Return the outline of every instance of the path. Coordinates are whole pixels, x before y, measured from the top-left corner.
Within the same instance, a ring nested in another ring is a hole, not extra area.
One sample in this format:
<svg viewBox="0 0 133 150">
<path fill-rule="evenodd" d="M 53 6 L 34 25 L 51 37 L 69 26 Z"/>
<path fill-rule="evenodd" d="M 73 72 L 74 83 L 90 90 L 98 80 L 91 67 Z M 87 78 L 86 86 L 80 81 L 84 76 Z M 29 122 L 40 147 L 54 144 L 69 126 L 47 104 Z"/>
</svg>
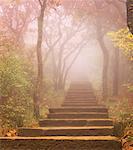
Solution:
<svg viewBox="0 0 133 150">
<path fill-rule="evenodd" d="M 90 84 L 82 83 L 73 83 L 70 87 L 66 95 L 65 101 L 63 102 L 62 107 L 58 108 L 51 108 L 49 111 L 48 118 L 39 121 L 40 127 L 38 128 L 19 128 L 19 137 L 14 139 L 14 143 L 19 141 L 20 147 L 24 149 L 41 150 L 121 150 L 121 144 L 116 137 L 113 136 L 113 124 L 112 120 L 108 116 L 108 109 L 103 105 L 98 104 L 93 90 Z M 13 144 L 9 139 L 8 145 Z"/>
</svg>

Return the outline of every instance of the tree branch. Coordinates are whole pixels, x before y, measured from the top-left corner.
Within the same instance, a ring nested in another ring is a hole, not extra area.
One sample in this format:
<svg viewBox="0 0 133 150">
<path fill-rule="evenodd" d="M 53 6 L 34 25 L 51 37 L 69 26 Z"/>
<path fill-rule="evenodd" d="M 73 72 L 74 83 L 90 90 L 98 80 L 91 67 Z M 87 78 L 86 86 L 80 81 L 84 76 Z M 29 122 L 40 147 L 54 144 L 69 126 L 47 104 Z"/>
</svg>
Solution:
<svg viewBox="0 0 133 150">
<path fill-rule="evenodd" d="M 43 4 L 41 1 L 41 0 L 38 0 L 39 3 L 42 8 Z"/>
</svg>

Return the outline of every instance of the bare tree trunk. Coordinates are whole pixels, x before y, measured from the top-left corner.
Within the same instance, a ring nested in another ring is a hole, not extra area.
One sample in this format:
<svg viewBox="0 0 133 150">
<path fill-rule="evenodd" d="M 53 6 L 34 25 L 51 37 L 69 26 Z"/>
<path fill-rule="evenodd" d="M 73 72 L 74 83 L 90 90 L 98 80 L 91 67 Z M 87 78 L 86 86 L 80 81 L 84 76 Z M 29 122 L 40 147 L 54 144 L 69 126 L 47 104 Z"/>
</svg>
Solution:
<svg viewBox="0 0 133 150">
<path fill-rule="evenodd" d="M 61 48 L 62 47 L 60 53 L 59 51 L 59 56 L 58 60 L 59 58 L 58 65 L 58 69 L 57 73 L 58 79 L 57 83 L 58 87 L 56 88 L 61 89 L 62 87 L 62 59 L 64 50 L 62 48 L 64 48 L 62 44 Z"/>
<path fill-rule="evenodd" d="M 41 49 L 42 45 L 43 29 L 44 13 L 44 12 L 46 8 L 46 0 L 44 0 L 41 5 L 41 2 L 40 4 L 41 8 L 40 15 L 38 18 L 38 33 L 37 46 L 36 50 L 37 54 L 37 61 L 38 69 L 37 67 L 38 71 L 37 76 L 36 85 L 34 93 L 34 114 L 36 117 L 38 119 L 40 115 L 39 110 L 39 105 L 42 98 L 43 81 L 43 67 L 42 52 L 42 47 Z"/>
<path fill-rule="evenodd" d="M 119 50 L 117 49 L 115 49 L 113 63 L 114 61 L 113 66 L 113 96 L 118 96 L 119 86 Z"/>
<path fill-rule="evenodd" d="M 108 74 L 109 60 L 109 54 L 107 49 L 106 48 L 102 37 L 100 40 L 99 38 L 99 43 L 102 51 L 103 53 L 103 64 L 102 79 L 102 84 L 103 92 L 102 90 L 103 99 L 106 100 L 108 96 Z"/>
<path fill-rule="evenodd" d="M 109 54 L 104 42 L 104 34 L 102 32 L 102 27 L 100 23 L 100 21 L 99 23 L 97 19 L 96 21 L 96 25 L 97 39 L 101 48 L 103 55 L 103 64 L 102 79 L 102 92 L 103 100 L 106 100 L 108 96 L 108 74 L 109 60 Z"/>
<path fill-rule="evenodd" d="M 55 91 L 57 90 L 57 86 L 58 82 L 57 84 L 58 80 L 57 69 L 55 57 L 54 50 L 52 50 L 52 59 L 53 73 L 53 82 Z"/>
</svg>

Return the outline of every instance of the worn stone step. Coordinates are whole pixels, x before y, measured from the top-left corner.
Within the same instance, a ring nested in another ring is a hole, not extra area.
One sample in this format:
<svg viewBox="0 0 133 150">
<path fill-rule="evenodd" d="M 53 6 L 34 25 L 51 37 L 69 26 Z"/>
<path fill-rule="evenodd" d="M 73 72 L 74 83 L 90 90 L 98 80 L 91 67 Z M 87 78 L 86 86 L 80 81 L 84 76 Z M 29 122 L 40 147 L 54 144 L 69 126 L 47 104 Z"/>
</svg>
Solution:
<svg viewBox="0 0 133 150">
<path fill-rule="evenodd" d="M 68 89 L 83 89 L 81 88 L 86 89 L 91 89 L 92 91 L 92 86 L 88 85 L 83 85 L 79 84 L 81 85 L 77 84 L 75 85 L 70 85 L 70 88 Z"/>
<path fill-rule="evenodd" d="M 67 98 L 63 101 L 66 102 L 66 101 L 75 102 L 97 102 L 97 100 L 93 98 L 94 99 L 84 98 L 86 99 L 82 98 Z"/>
<path fill-rule="evenodd" d="M 75 86 L 87 86 L 91 87 L 91 83 L 87 81 L 76 81 L 75 83 L 75 81 L 71 83 L 70 87 Z"/>
<path fill-rule="evenodd" d="M 94 91 L 89 89 L 70 89 L 65 93 L 68 94 L 74 94 L 72 93 L 76 94 L 78 93 L 81 94 L 93 94 L 94 96 Z"/>
<path fill-rule="evenodd" d="M 70 85 L 69 89 L 88 89 L 92 90 L 92 86 L 84 85 L 79 85 L 81 86 L 75 85 L 72 86 Z"/>
<path fill-rule="evenodd" d="M 84 100 L 82 99 L 89 100 L 95 100 L 97 98 L 95 97 L 83 96 L 66 96 L 65 99 L 80 99 Z"/>
<path fill-rule="evenodd" d="M 69 97 L 67 97 L 66 96 L 65 101 L 91 101 L 89 102 L 93 101 L 97 101 L 96 98 L 83 98 L 77 97 L 73 98 Z"/>
<path fill-rule="evenodd" d="M 98 103 L 96 104 L 100 103 L 96 100 L 76 100 L 78 99 L 73 100 L 69 99 L 65 99 L 64 101 L 65 102 L 63 103 L 68 102 L 72 103 L 70 102 L 75 103 L 84 103 L 82 102 L 87 103 Z"/>
<path fill-rule="evenodd" d="M 68 104 L 75 105 L 81 105 L 79 106 L 84 105 L 88 105 L 86 106 L 91 105 L 98 105 L 98 103 L 96 102 L 88 102 L 90 101 L 86 102 L 80 102 L 74 101 L 76 102 L 72 101 L 64 101 L 63 105 L 64 104 Z"/>
<path fill-rule="evenodd" d="M 1 150 L 122 150 L 122 145 L 119 139 L 115 137 L 111 136 L 71 136 L 46 136 L 44 137 L 1 137 L 0 140 L 0 146 Z"/>
<path fill-rule="evenodd" d="M 95 102 L 91 101 L 92 102 L 88 101 L 86 102 L 78 101 L 80 102 L 74 101 L 64 101 L 63 105 L 64 104 L 77 105 L 81 105 L 79 106 L 84 105 L 99 105 Z"/>
<path fill-rule="evenodd" d="M 75 126 L 75 127 L 79 126 L 77 127 L 82 126 L 113 126 L 113 121 L 110 119 L 42 119 L 44 120 L 40 120 L 39 123 L 40 127 L 55 127 L 59 126 L 57 127 L 63 126 L 61 127 L 68 126 Z"/>
<path fill-rule="evenodd" d="M 68 95 L 93 95 L 94 97 L 94 93 L 89 91 L 69 91 L 65 94 Z"/>
<path fill-rule="evenodd" d="M 80 101 L 82 100 L 78 100 L 74 99 L 76 100 L 65 100 L 64 103 L 68 103 L 69 102 L 73 104 L 74 102 L 74 104 L 77 103 L 87 103 L 94 104 L 98 104 L 96 100 L 92 101 L 94 100 L 86 100 Z"/>
<path fill-rule="evenodd" d="M 83 94 L 94 95 L 94 92 L 93 91 L 85 90 L 77 90 L 79 91 L 75 90 L 70 90 L 65 94 Z"/>
<path fill-rule="evenodd" d="M 102 112 L 107 113 L 108 111 L 109 110 L 105 107 L 97 106 L 99 107 L 94 107 L 80 108 L 82 107 L 78 108 L 69 107 L 71 108 L 67 107 L 69 108 L 50 108 L 49 111 L 50 113 L 54 113 L 67 112 L 80 112 L 78 113 L 82 112 L 80 113 L 85 112 Z"/>
<path fill-rule="evenodd" d="M 88 104 L 86 105 L 91 104 L 89 105 L 93 104 L 98 105 L 98 102 L 96 101 L 78 101 L 74 100 L 76 101 L 65 100 L 63 104 Z"/>
<path fill-rule="evenodd" d="M 67 98 L 79 98 L 77 97 L 82 98 L 96 98 L 96 96 L 95 95 L 83 94 L 68 94 L 64 97 Z"/>
<path fill-rule="evenodd" d="M 81 89 L 87 89 L 92 90 L 92 87 L 88 86 L 82 86 L 84 85 L 80 86 L 71 86 L 70 85 L 69 90 L 73 90 L 74 88 L 74 90 Z"/>
<path fill-rule="evenodd" d="M 91 88 L 89 87 L 85 87 L 81 86 L 83 87 L 71 87 L 67 90 L 70 91 L 86 91 L 93 92 L 95 91 Z"/>
<path fill-rule="evenodd" d="M 91 112 L 87 113 L 76 113 L 72 112 L 68 113 L 64 112 L 66 113 L 52 113 L 48 114 L 48 118 L 61 119 L 93 119 L 91 118 L 95 119 L 99 118 L 103 119 L 104 118 L 108 118 L 108 113 L 94 113 L 96 112 L 90 113 Z"/>
<path fill-rule="evenodd" d="M 81 96 L 68 96 L 64 98 L 66 99 L 64 100 L 96 100 L 96 97 L 89 97 L 85 96 L 87 97 Z"/>
<path fill-rule="evenodd" d="M 76 101 L 78 100 L 73 101 L 69 100 L 66 100 L 62 103 L 69 103 L 76 104 L 74 103 L 87 104 L 98 104 L 98 102 L 96 101 L 87 101 L 89 100 L 83 101 Z"/>
<path fill-rule="evenodd" d="M 65 97 L 65 100 L 80 100 L 78 101 L 82 100 L 80 101 L 85 100 L 91 101 L 92 100 L 93 101 L 97 99 L 94 97 Z"/>
<path fill-rule="evenodd" d="M 64 98 L 83 98 L 81 99 L 86 98 L 91 99 L 95 99 L 96 97 L 92 95 L 68 95 Z"/>
<path fill-rule="evenodd" d="M 80 105 L 82 104 L 78 105 L 80 104 L 62 104 L 62 107 L 82 107 L 93 106 L 94 107 L 99 105 L 97 104 L 92 104 L 94 103 L 88 105 L 84 104 Z"/>
<path fill-rule="evenodd" d="M 47 127 L 31 128 L 19 128 L 18 131 L 18 135 L 20 136 L 27 137 L 31 137 L 48 136 L 100 136 L 98 135 L 103 136 L 113 135 L 113 126 L 93 126 L 91 127 Z"/>
<path fill-rule="evenodd" d="M 80 90 L 74 89 L 76 90 L 72 89 L 74 90 L 70 89 L 65 93 L 70 94 L 74 94 L 72 93 L 77 94 L 93 94 L 94 96 L 94 91 L 93 90 L 85 89 L 78 89 Z"/>
<path fill-rule="evenodd" d="M 94 100 L 84 99 L 65 99 L 64 102 L 97 102 L 95 103 L 99 102 L 95 99 L 96 100 L 92 99 Z"/>
</svg>

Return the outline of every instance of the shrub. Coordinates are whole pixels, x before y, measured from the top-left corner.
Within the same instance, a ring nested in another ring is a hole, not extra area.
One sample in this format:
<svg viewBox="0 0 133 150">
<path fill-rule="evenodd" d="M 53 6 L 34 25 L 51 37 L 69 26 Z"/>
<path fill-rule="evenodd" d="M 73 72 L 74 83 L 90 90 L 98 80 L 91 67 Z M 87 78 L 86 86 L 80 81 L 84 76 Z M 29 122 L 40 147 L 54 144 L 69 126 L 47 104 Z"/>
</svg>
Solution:
<svg viewBox="0 0 133 150">
<path fill-rule="evenodd" d="M 108 102 L 108 104 L 107 104 L 109 108 L 109 113 L 112 119 L 113 117 L 115 124 L 115 134 L 118 136 L 123 136 L 124 132 L 125 129 L 128 128 L 133 128 L 133 109 L 128 102 L 128 100 L 126 99 L 122 99 L 121 101 L 113 102 Z"/>
<path fill-rule="evenodd" d="M 29 77 L 28 72 L 24 71 L 26 70 L 24 66 L 25 66 L 23 61 L 18 56 L 14 56 L 13 54 L 10 55 L 2 56 L 0 60 L 0 118 L 1 124 L 3 128 L 13 128 L 21 126 L 23 126 L 26 120 L 25 120 L 27 116 L 31 112 L 32 106 L 31 90 L 32 86 L 31 80 Z"/>
</svg>

